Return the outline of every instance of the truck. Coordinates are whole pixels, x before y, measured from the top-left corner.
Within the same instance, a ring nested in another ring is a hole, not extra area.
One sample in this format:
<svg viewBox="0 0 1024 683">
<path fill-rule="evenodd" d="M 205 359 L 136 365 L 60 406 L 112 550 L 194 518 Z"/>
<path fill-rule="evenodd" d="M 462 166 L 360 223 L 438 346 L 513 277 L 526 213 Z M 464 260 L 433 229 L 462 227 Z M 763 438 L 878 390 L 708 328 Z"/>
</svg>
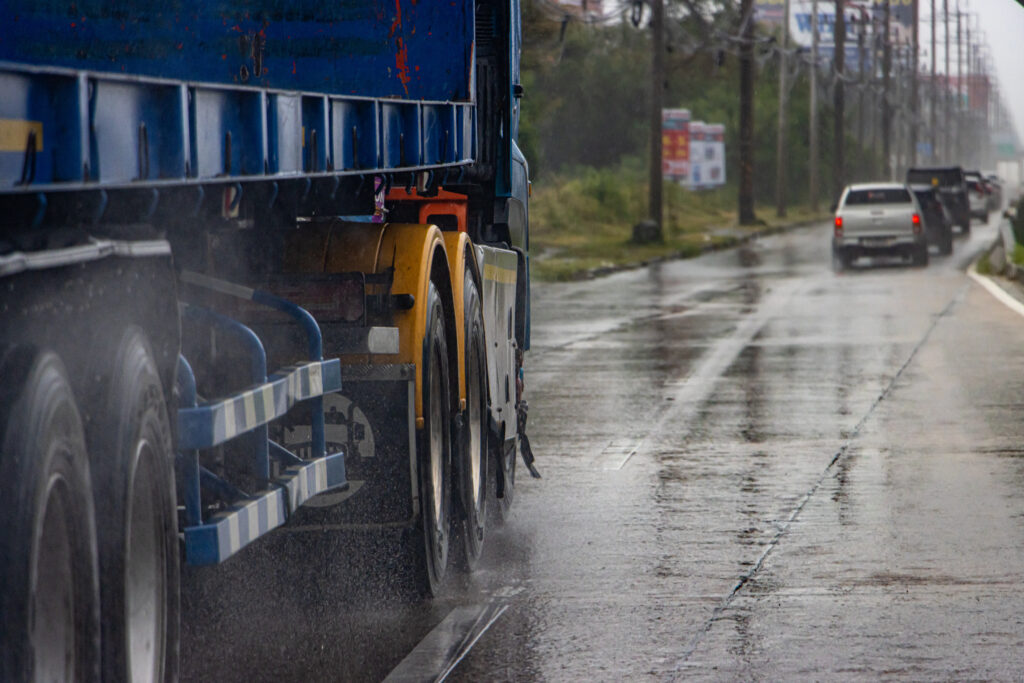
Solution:
<svg viewBox="0 0 1024 683">
<path fill-rule="evenodd" d="M 536 474 L 526 434 L 524 354 L 529 348 L 528 165 L 519 147 L 521 26 L 519 0 L 313 2 L 290 0 L 7 0 L 0 12 L 0 527 L 0 680 L 174 680 L 179 675 L 182 567 L 218 565 L 263 536 L 315 529 L 323 539 L 348 529 L 391 533 L 392 553 L 414 595 L 435 595 L 455 567 L 471 570 L 481 553 L 489 520 L 500 522 L 513 501 L 518 457 Z"/>
</svg>

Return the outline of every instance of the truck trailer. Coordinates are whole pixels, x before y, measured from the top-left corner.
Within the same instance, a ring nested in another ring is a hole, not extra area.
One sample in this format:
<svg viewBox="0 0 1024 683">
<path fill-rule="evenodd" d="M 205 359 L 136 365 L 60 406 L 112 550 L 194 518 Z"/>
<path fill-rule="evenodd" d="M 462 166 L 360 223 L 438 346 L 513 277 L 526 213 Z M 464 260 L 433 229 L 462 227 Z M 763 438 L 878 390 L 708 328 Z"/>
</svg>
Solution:
<svg viewBox="0 0 1024 683">
<path fill-rule="evenodd" d="M 489 519 L 501 521 L 513 499 L 518 456 L 536 476 L 525 432 L 524 353 L 529 349 L 528 166 L 519 148 L 519 0 L 372 0 L 330 3 L 289 0 L 6 0 L 0 23 L 0 618 L 0 680 L 175 680 L 179 672 L 181 566 L 220 564 L 269 532 L 388 530 L 412 593 L 429 597 L 439 590 L 453 565 L 472 569 L 481 552 Z"/>
</svg>

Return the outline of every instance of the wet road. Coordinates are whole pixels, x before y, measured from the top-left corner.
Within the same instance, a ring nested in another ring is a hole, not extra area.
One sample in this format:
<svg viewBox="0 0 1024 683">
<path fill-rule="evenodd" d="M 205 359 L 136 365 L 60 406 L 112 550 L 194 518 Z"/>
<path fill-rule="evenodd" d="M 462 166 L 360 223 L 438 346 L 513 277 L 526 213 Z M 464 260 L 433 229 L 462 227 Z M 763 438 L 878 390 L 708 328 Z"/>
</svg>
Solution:
<svg viewBox="0 0 1024 683">
<path fill-rule="evenodd" d="M 514 517 L 489 536 L 481 568 L 431 604 L 404 604 L 379 580 L 344 583 L 343 576 L 375 572 L 346 551 L 319 565 L 285 569 L 257 549 L 211 575 L 190 576 L 183 650 L 185 679 L 425 680 L 448 674 L 448 680 L 899 679 L 1022 678 L 1024 672 L 1024 431 L 1024 355 L 1019 352 L 1024 321 L 963 274 L 966 262 L 995 236 L 995 218 L 923 270 L 891 265 L 832 273 L 826 225 L 761 240 L 745 248 L 580 283 L 535 288 L 533 346 L 529 361 L 530 434 L 544 480 L 519 479 Z"/>
</svg>

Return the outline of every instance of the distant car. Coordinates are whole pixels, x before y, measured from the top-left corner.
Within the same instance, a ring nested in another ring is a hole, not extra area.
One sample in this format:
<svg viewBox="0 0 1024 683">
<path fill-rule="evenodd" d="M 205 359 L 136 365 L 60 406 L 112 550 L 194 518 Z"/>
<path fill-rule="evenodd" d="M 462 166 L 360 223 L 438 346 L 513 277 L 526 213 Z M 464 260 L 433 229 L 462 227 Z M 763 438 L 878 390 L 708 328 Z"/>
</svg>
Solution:
<svg viewBox="0 0 1024 683">
<path fill-rule="evenodd" d="M 835 210 L 832 246 L 834 261 L 841 267 L 847 267 L 860 256 L 894 255 L 909 259 L 914 265 L 925 266 L 928 262 L 928 242 L 921 208 L 913 193 L 906 185 L 895 183 L 853 184 L 845 188 Z"/>
<path fill-rule="evenodd" d="M 998 176 L 994 174 L 987 174 L 985 177 L 991 191 L 989 197 L 989 210 L 998 212 L 1001 209 L 1003 201 L 1002 192 L 1002 183 Z"/>
<path fill-rule="evenodd" d="M 960 166 L 950 166 L 946 167 L 922 167 L 907 169 L 906 182 L 910 185 L 930 185 L 938 189 L 940 199 L 954 217 L 955 222 L 965 234 L 970 232 L 971 215 L 966 183 L 963 170 Z"/>
<path fill-rule="evenodd" d="M 930 185 L 914 185 L 910 187 L 921 209 L 925 224 L 929 244 L 936 246 L 941 254 L 948 255 L 953 252 L 953 228 L 954 222 L 952 216 L 946 207 L 941 202 L 938 191 Z"/>
<path fill-rule="evenodd" d="M 970 210 L 971 217 L 979 218 L 987 223 L 989 215 L 989 198 L 990 192 L 986 179 L 977 171 L 967 171 L 963 174 L 967 185 Z"/>
</svg>

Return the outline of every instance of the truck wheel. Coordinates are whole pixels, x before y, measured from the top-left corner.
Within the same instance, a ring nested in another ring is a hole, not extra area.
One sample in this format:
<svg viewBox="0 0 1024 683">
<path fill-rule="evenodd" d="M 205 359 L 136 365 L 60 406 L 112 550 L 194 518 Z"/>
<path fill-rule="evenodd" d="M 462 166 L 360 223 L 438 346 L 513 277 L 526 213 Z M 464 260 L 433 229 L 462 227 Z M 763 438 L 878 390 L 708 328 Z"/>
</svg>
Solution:
<svg viewBox="0 0 1024 683">
<path fill-rule="evenodd" d="M 851 267 L 852 259 L 848 251 L 844 249 L 833 249 L 832 258 L 833 256 L 833 269 L 838 272 L 847 270 Z"/>
<path fill-rule="evenodd" d="M 135 327 L 123 334 L 110 363 L 105 366 L 109 380 L 97 388 L 97 417 L 90 431 L 90 446 L 96 495 L 100 565 L 104 579 L 101 592 L 103 616 L 103 676 L 105 680 L 137 681 L 177 680 L 179 624 L 179 555 L 173 457 L 168 416 L 159 376 L 146 337 Z"/>
<path fill-rule="evenodd" d="M 926 267 L 929 262 L 929 253 L 927 244 L 924 244 L 915 249 L 911 256 L 911 264 L 918 267 Z"/>
<path fill-rule="evenodd" d="M 488 459 L 487 436 L 488 421 L 487 416 L 485 347 L 481 306 L 479 293 L 471 272 L 467 269 L 464 278 L 465 337 L 466 341 L 465 368 L 467 401 L 466 420 L 459 457 L 459 497 L 462 507 L 461 534 L 462 538 L 460 563 L 467 569 L 472 569 L 481 555 L 484 541 L 487 510 L 487 463 Z"/>
<path fill-rule="evenodd" d="M 0 418 L 2 453 L 0 457 L 0 496 L 4 509 L 4 522 L 0 527 L 0 661 L 0 681 L 100 680 L 100 636 L 99 583 L 95 521 L 87 454 L 81 419 L 63 365 L 55 353 L 12 352 L 0 367 L 4 386 L 0 388 L 0 406 L 8 407 Z"/>
<path fill-rule="evenodd" d="M 428 286 L 426 335 L 424 341 L 422 369 L 424 427 L 418 436 L 418 467 L 421 513 L 421 523 L 414 537 L 413 551 L 415 556 L 415 580 L 420 591 L 430 595 L 437 595 L 446 575 L 451 527 L 451 454 L 449 373 L 448 358 L 442 301 L 435 285 L 432 281 Z"/>
<path fill-rule="evenodd" d="M 952 229 L 950 228 L 944 236 L 940 246 L 940 253 L 943 255 L 950 255 L 953 251 L 953 238 Z"/>
</svg>

